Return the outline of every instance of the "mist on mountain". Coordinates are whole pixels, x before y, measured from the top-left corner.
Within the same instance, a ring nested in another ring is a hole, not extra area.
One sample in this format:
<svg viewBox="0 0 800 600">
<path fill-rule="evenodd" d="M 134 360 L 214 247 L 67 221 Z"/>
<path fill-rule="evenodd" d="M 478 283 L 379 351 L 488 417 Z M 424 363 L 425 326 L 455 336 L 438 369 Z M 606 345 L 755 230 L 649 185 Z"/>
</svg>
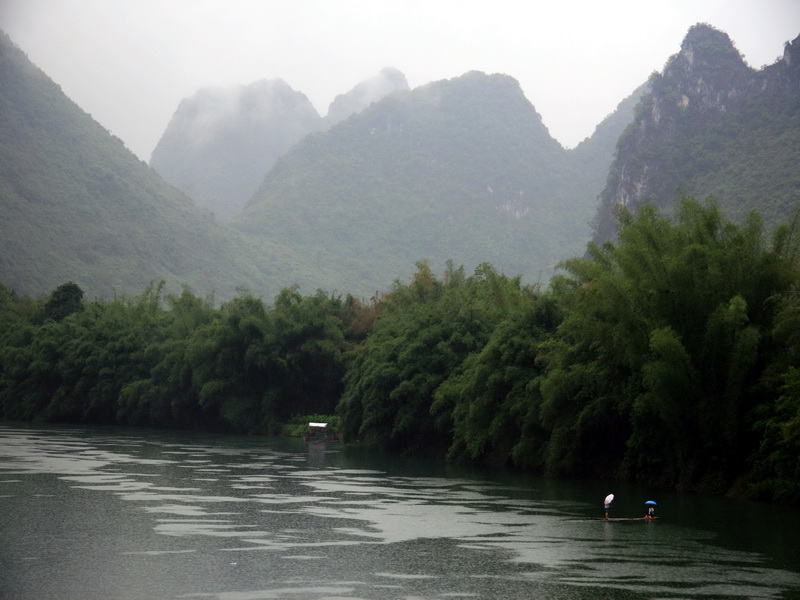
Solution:
<svg viewBox="0 0 800 600">
<path fill-rule="evenodd" d="M 322 122 L 316 110 L 305 95 L 294 90 L 284 80 L 261 80 L 249 85 L 230 88 L 205 88 L 181 102 L 151 156 L 150 165 L 169 182 L 189 195 L 199 204 L 211 210 L 219 220 L 224 221 L 239 213 L 275 160 L 307 134 L 322 128 Z"/>
<path fill-rule="evenodd" d="M 361 82 L 348 92 L 337 96 L 330 104 L 325 119 L 326 128 L 335 124 L 366 108 L 371 104 L 396 91 L 408 90 L 409 86 L 404 74 L 396 69 L 387 66 L 375 76 Z"/>
<path fill-rule="evenodd" d="M 248 244 L 237 232 L 216 223 L 209 213 L 165 181 L 66 96 L 56 84 L 30 62 L 5 34 L 0 34 L 0 248 L 0 282 L 21 294 L 42 294 L 69 280 L 79 285 L 90 297 L 140 293 L 150 282 L 164 279 L 174 292 L 184 283 L 204 294 L 213 293 L 220 300 L 235 295 L 237 286 L 261 288 L 266 278 Z"/>
<path fill-rule="evenodd" d="M 551 135 L 516 80 L 506 75 L 472 72 L 454 79 L 434 82 L 413 90 L 394 92 L 323 133 L 306 137 L 277 162 L 233 226 L 252 238 L 278 242 L 313 266 L 322 285 L 366 295 L 385 286 L 387 272 L 399 276 L 421 259 L 428 259 L 436 269 L 443 269 L 449 259 L 470 270 L 487 261 L 507 273 L 524 275 L 528 282 L 546 281 L 563 257 L 582 252 L 590 233 L 589 223 L 613 153 L 613 142 L 585 146 L 579 151 L 565 150 Z M 605 125 L 619 134 L 632 115 L 632 104 L 627 104 L 628 117 Z"/>
<path fill-rule="evenodd" d="M 21 293 L 42 293 L 66 281 L 77 281 L 89 295 L 139 291 L 154 279 L 228 297 L 240 286 L 267 298 L 296 283 L 305 292 L 320 288 L 369 297 L 413 273 L 416 263 L 426 259 L 438 271 L 450 260 L 471 270 L 486 262 L 529 283 L 546 283 L 561 261 L 583 253 L 587 242 L 614 239 L 616 207 L 652 202 L 669 210 L 679 187 L 700 198 L 715 194 L 726 213 L 738 219 L 758 208 L 769 226 L 786 218 L 798 200 L 800 185 L 799 40 L 789 43 L 777 63 L 757 71 L 746 65 L 726 34 L 703 25 L 693 28 L 666 67 L 637 89 L 574 150 L 564 149 L 553 137 L 515 79 L 507 75 L 476 72 L 410 89 L 402 74 L 390 68 L 333 100 L 328 116 L 321 118 L 305 96 L 278 79 L 228 89 L 208 88 L 181 102 L 148 167 L 70 100 L 5 36 L 0 47 L 3 68 L 0 77 L 0 185 L 2 249 L 0 280 Z"/>
<path fill-rule="evenodd" d="M 395 69 L 385 68 L 377 75 L 360 83 L 347 93 L 340 95 L 331 103 L 328 115 L 322 118 L 305 95 L 293 89 L 284 80 L 263 80 L 251 84 L 224 88 L 203 88 L 181 102 L 151 156 L 150 165 L 168 181 L 214 213 L 218 220 L 226 222 L 239 213 L 277 159 L 309 133 L 326 129 L 395 90 L 409 88 L 404 75 Z"/>
</svg>

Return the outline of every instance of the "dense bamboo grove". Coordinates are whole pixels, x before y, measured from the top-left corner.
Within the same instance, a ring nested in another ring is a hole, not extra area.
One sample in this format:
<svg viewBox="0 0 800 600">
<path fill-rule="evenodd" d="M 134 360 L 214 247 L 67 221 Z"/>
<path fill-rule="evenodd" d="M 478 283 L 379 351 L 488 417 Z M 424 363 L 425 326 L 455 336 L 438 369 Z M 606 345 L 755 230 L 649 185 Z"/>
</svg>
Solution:
<svg viewBox="0 0 800 600">
<path fill-rule="evenodd" d="M 781 226 L 768 238 L 756 213 L 739 226 L 725 221 L 716 203 L 681 199 L 673 222 L 647 206 L 634 215 L 621 211 L 619 241 L 590 249 L 585 257 L 567 260 L 547 291 L 525 285 L 482 264 L 471 276 L 452 265 L 438 278 L 423 261 L 409 283 L 397 282 L 391 292 L 366 302 L 322 292 L 304 297 L 294 289 L 283 290 L 270 306 L 246 293 L 218 307 L 188 290 L 163 297 L 161 285 L 152 285 L 137 298 L 85 301 L 81 287 L 67 282 L 43 298 L 18 297 L 8 288 L 0 288 L 0 414 L 4 419 L 195 428 L 274 434 L 295 415 L 338 414 L 344 441 L 359 440 L 399 451 L 518 467 L 554 475 L 611 477 L 796 503 L 800 502 L 800 234 L 797 222 Z"/>
</svg>

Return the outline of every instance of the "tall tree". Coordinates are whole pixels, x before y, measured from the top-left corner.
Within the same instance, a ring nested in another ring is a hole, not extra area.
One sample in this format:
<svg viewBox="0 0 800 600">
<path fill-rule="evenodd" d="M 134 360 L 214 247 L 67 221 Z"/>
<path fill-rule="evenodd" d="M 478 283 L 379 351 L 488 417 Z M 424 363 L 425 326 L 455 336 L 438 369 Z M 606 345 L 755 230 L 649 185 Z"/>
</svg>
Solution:
<svg viewBox="0 0 800 600">
<path fill-rule="evenodd" d="M 498 273 L 488 264 L 479 265 L 472 277 L 465 277 L 462 268 L 456 270 L 450 263 L 442 281 L 435 276 L 425 261 L 418 263 L 418 271 L 407 285 L 397 283 L 394 290 L 384 299 L 382 311 L 365 343 L 353 353 L 345 379 L 345 389 L 339 409 L 343 419 L 343 433 L 346 439 L 358 438 L 392 448 L 415 452 L 444 452 L 450 446 L 452 433 L 451 404 L 443 400 L 433 419 L 431 413 L 438 388 L 450 377 L 460 372 L 464 361 L 471 353 L 481 350 L 502 319 L 522 304 L 528 291 L 522 287 L 518 278 L 511 279 Z"/>
<path fill-rule="evenodd" d="M 651 207 L 643 207 L 635 217 L 621 212 L 619 245 L 590 246 L 590 257 L 569 260 L 565 265 L 574 288 L 566 318 L 548 352 L 542 356 L 549 369 L 543 383 L 542 421 L 553 430 L 546 457 L 550 471 L 619 474 L 674 485 L 699 485 L 718 491 L 743 472 L 752 421 L 748 417 L 759 397 L 748 392 L 753 388 L 767 359 L 762 336 L 771 328 L 775 305 L 768 300 L 777 290 L 786 289 L 797 276 L 790 261 L 784 259 L 776 247 L 767 248 L 760 219 L 752 214 L 741 228 L 724 221 L 717 203 L 710 199 L 703 205 L 686 196 L 679 201 L 676 222 L 671 222 Z"/>
<path fill-rule="evenodd" d="M 57 287 L 51 294 L 44 308 L 44 317 L 55 321 L 59 321 L 70 315 L 83 309 L 83 300 L 84 292 L 75 282 L 68 282 Z"/>
</svg>

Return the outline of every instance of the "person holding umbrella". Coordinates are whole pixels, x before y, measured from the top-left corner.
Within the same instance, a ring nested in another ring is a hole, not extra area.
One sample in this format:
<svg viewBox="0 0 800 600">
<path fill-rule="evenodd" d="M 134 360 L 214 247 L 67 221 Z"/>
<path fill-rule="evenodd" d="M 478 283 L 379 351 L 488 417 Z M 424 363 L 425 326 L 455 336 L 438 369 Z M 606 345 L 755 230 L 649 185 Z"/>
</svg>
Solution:
<svg viewBox="0 0 800 600">
<path fill-rule="evenodd" d="M 645 502 L 647 509 L 647 513 L 645 517 L 646 520 L 651 520 L 655 518 L 655 507 L 657 504 L 655 501 L 649 500 Z"/>
<path fill-rule="evenodd" d="M 604 502 L 605 517 L 606 521 L 609 517 L 609 513 L 611 508 L 611 505 L 614 499 L 614 495 L 613 493 L 606 495 Z"/>
</svg>

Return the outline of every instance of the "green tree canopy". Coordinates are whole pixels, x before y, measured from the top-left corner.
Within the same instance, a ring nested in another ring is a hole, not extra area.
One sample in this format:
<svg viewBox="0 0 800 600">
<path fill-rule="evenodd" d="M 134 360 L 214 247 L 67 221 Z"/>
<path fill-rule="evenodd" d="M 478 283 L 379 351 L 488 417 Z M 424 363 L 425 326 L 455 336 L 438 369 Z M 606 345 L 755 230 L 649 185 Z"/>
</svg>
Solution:
<svg viewBox="0 0 800 600">
<path fill-rule="evenodd" d="M 701 485 L 718 490 L 743 470 L 751 423 L 748 417 L 760 397 L 751 393 L 769 356 L 763 338 L 772 326 L 775 310 L 770 298 L 796 281 L 797 271 L 777 245 L 768 249 L 759 217 L 752 213 L 742 228 L 724 221 L 716 201 L 708 200 L 704 205 L 686 196 L 679 201 L 674 224 L 651 207 L 643 207 L 635 217 L 623 211 L 618 245 L 590 246 L 590 256 L 565 262 L 573 292 L 568 299 L 567 315 L 555 339 L 542 357 L 548 369 L 542 384 L 542 423 L 553 431 L 547 450 L 547 468 L 554 473 L 586 472 L 621 475 L 673 485 Z"/>
<path fill-rule="evenodd" d="M 60 321 L 71 314 L 79 311 L 83 309 L 83 300 L 84 292 L 75 282 L 68 282 L 57 287 L 51 294 L 44 307 L 44 317 L 56 321 Z"/>
</svg>

